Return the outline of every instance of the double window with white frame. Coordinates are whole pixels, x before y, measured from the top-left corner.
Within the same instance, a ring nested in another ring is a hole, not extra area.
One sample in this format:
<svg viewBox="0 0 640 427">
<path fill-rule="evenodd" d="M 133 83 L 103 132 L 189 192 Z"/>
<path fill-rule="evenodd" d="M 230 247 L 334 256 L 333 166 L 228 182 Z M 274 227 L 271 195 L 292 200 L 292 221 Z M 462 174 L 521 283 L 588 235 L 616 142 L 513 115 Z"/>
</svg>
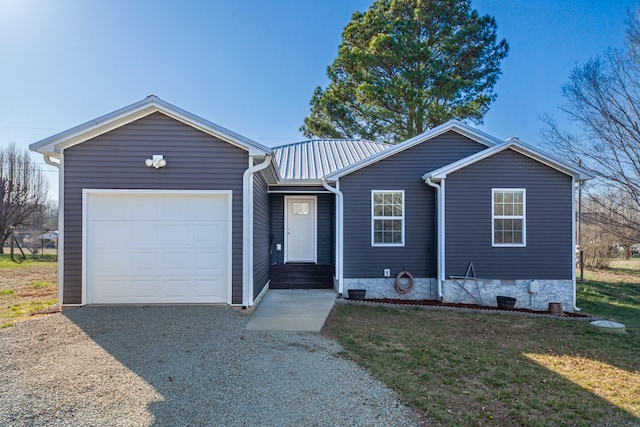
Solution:
<svg viewBox="0 0 640 427">
<path fill-rule="evenodd" d="M 404 246 L 404 190 L 372 190 L 372 233 L 371 242 L 372 246 Z"/>
<path fill-rule="evenodd" d="M 526 189 L 513 189 L 497 188 L 492 190 L 492 242 L 493 246 L 522 247 L 526 245 Z"/>
</svg>

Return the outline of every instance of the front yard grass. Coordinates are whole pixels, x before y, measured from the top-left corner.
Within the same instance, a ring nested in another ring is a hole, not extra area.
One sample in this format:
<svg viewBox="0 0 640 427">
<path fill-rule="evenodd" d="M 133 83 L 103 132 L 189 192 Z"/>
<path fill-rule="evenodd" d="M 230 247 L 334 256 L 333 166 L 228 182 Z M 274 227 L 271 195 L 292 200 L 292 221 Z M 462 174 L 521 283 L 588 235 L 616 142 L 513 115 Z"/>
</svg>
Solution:
<svg viewBox="0 0 640 427">
<path fill-rule="evenodd" d="M 57 264 L 55 256 L 46 255 L 34 260 L 30 258 L 24 260 L 12 261 L 9 254 L 0 254 L 0 328 L 11 326 L 19 321 L 31 318 L 37 312 L 55 305 L 57 301 Z"/>
<path fill-rule="evenodd" d="M 528 318 L 497 314 L 479 314 L 413 309 L 401 310 L 343 305 L 338 305 L 328 320 L 323 332 L 342 343 L 345 357 L 351 358 L 395 390 L 403 401 L 420 413 L 427 425 L 458 426 L 543 426 L 558 425 L 581 426 L 640 426 L 640 259 L 629 262 L 612 263 L 612 268 L 602 272 L 588 272 L 585 282 L 578 284 L 578 305 L 584 313 L 624 323 L 627 329 L 626 335 L 605 334 L 590 326 L 589 322 L 540 318 Z"/>
</svg>

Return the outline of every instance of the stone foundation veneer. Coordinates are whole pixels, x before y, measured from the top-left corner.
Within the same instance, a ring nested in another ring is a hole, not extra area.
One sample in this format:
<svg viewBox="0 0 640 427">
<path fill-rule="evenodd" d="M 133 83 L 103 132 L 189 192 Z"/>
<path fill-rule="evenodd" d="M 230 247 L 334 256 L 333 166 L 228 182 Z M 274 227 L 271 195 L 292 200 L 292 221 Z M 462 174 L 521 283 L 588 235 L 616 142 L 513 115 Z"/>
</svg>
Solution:
<svg viewBox="0 0 640 427">
<path fill-rule="evenodd" d="M 344 297 L 348 298 L 348 289 L 367 289 L 365 298 L 372 298 L 379 299 L 383 298 L 392 299 L 412 300 L 433 299 L 437 299 L 437 282 L 435 278 L 414 278 L 414 286 L 408 293 L 404 294 L 397 293 L 394 286 L 395 281 L 395 277 L 389 278 L 356 278 L 344 279 Z"/>
<path fill-rule="evenodd" d="M 443 282 L 443 301 L 454 303 L 481 304 L 488 306 L 497 306 L 496 296 L 500 295 L 516 298 L 516 307 L 543 311 L 547 311 L 549 302 L 557 302 L 562 303 L 564 311 L 573 312 L 573 290 L 574 284 L 572 280 L 550 280 L 544 279 L 536 280 L 539 290 L 537 294 L 533 295 L 529 292 L 531 280 L 480 280 L 448 279 Z M 437 280 L 433 278 L 414 278 L 414 288 L 406 294 L 400 294 L 396 292 L 394 286 L 395 278 L 391 278 L 356 278 L 344 279 L 344 297 L 348 298 L 348 289 L 367 289 L 366 298 L 383 298 L 408 300 L 437 299 Z M 459 283 L 464 285 L 467 291 L 463 290 Z"/>
<path fill-rule="evenodd" d="M 476 280 L 448 279 L 443 282 L 443 301 L 448 302 L 478 304 L 497 307 L 496 296 L 506 296 L 516 298 L 516 308 L 524 308 L 542 311 L 547 311 L 549 302 L 557 302 L 562 303 L 564 311 L 573 312 L 573 294 L 574 284 L 572 280 L 553 280 L 541 279 L 535 280 L 538 284 L 539 289 L 537 294 L 531 294 L 529 291 L 532 280 L 478 280 L 476 286 Z M 468 293 L 463 290 L 460 284 L 464 284 Z"/>
</svg>

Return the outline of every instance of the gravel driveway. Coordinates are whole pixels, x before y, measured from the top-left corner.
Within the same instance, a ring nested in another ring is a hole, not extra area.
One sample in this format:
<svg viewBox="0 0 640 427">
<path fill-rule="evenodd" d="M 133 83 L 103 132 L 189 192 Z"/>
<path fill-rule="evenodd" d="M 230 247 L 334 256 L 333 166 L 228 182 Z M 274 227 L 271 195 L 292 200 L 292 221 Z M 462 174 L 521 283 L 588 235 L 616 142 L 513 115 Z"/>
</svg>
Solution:
<svg viewBox="0 0 640 427">
<path fill-rule="evenodd" d="M 354 364 L 337 356 L 341 348 L 335 342 L 314 333 L 254 331 L 244 330 L 248 318 L 227 307 L 207 306 L 167 306 L 163 307 L 83 307 L 25 322 L 0 331 L 0 425 L 95 426 L 199 425 L 242 426 L 410 426 L 419 424 L 411 411 L 399 403 L 397 396 Z"/>
</svg>

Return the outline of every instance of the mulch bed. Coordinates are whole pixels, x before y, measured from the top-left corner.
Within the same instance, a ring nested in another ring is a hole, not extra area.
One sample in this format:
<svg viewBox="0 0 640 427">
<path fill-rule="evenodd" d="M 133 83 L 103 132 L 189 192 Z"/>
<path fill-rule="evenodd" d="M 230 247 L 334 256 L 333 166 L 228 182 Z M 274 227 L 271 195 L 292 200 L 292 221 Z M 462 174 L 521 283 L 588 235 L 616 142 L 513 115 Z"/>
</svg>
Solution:
<svg viewBox="0 0 640 427">
<path fill-rule="evenodd" d="M 382 304 L 389 304 L 415 306 L 424 306 L 445 307 L 482 310 L 519 312 L 533 314 L 548 315 L 552 314 L 547 311 L 539 311 L 523 308 L 516 308 L 509 310 L 503 310 L 494 306 L 487 306 L 476 304 L 448 303 L 435 300 L 412 300 L 390 299 L 364 299 L 363 302 L 377 303 Z M 564 317 L 585 318 L 589 318 L 592 316 L 570 312 L 564 312 Z"/>
</svg>

